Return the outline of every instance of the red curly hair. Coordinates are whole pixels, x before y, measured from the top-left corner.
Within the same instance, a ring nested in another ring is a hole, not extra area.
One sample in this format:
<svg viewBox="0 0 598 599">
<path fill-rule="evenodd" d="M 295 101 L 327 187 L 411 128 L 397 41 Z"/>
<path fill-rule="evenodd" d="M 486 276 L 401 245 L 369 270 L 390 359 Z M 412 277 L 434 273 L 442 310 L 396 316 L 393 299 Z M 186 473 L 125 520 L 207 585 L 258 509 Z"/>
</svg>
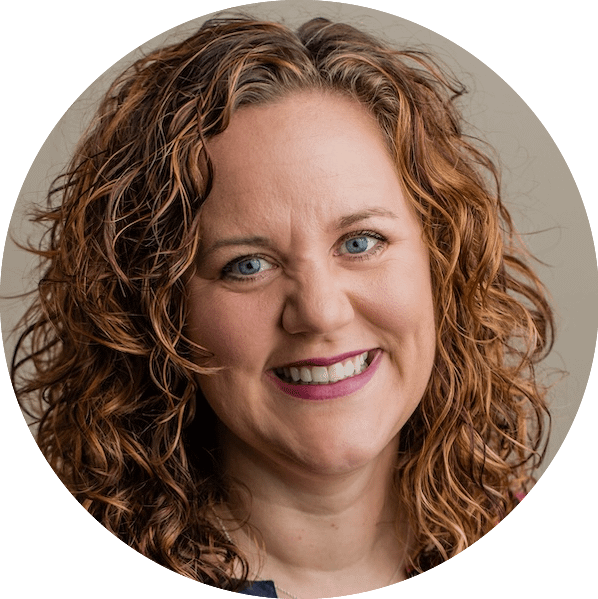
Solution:
<svg viewBox="0 0 598 599">
<path fill-rule="evenodd" d="M 421 403 L 402 431 L 396 473 L 396 487 L 406 506 L 414 541 L 408 557 L 412 570 L 422 572 L 450 558 L 480 538 L 516 505 L 515 494 L 532 484 L 532 472 L 542 459 L 549 423 L 544 390 L 533 369 L 552 347 L 553 317 L 541 283 L 530 268 L 501 197 L 498 171 L 480 142 L 467 135 L 457 106 L 464 88 L 426 53 L 395 49 L 350 26 L 314 18 L 295 32 L 280 24 L 233 16 L 208 21 L 189 39 L 155 51 L 137 61 L 113 83 L 67 169 L 50 190 L 47 207 L 35 216 L 48 230 L 40 247 L 32 248 L 44 261 L 44 272 L 12 361 L 12 378 L 21 405 L 37 417 L 37 440 L 49 463 L 84 507 L 115 535 L 151 559 L 186 576 L 222 588 L 237 589 L 249 575 L 248 562 L 214 524 L 213 507 L 226 501 L 227 487 L 219 467 L 214 417 L 195 381 L 195 374 L 207 371 L 197 364 L 196 349 L 186 337 L 186 283 L 197 259 L 199 210 L 210 190 L 213 170 L 204 148 L 206 140 L 226 130 L 233 114 L 245 105 L 264 104 L 302 90 L 325 89 L 355 99 L 377 118 L 407 195 L 419 215 L 430 256 L 436 312 L 437 350 L 433 372 Z"/>
</svg>

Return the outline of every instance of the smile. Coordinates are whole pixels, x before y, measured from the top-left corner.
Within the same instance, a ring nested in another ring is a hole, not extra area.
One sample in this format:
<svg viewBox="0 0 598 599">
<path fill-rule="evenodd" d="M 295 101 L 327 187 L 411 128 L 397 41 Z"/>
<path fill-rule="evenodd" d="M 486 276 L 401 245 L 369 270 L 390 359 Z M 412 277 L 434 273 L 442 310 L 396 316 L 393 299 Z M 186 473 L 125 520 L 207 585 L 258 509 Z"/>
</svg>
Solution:
<svg viewBox="0 0 598 599">
<path fill-rule="evenodd" d="M 370 352 L 367 351 L 347 359 L 328 366 L 311 366 L 306 365 L 298 366 L 283 367 L 275 369 L 275 374 L 283 381 L 287 383 L 292 383 L 300 385 L 329 385 L 360 374 L 368 367 L 370 362 L 368 360 Z"/>
<path fill-rule="evenodd" d="M 384 355 L 380 348 L 352 355 L 337 356 L 335 363 L 328 359 L 316 359 L 277 368 L 266 372 L 267 377 L 277 389 L 286 395 L 298 399 L 316 401 L 330 400 L 351 395 L 363 388 L 374 376 Z"/>
</svg>

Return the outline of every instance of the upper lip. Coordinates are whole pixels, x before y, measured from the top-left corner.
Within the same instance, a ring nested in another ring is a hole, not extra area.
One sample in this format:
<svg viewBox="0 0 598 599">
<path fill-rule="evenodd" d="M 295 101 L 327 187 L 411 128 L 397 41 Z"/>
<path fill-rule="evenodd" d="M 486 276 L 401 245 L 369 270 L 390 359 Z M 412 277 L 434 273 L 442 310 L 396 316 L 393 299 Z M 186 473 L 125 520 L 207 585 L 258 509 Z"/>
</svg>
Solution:
<svg viewBox="0 0 598 599">
<path fill-rule="evenodd" d="M 362 350 L 351 351 L 328 358 L 322 357 L 315 357 L 281 365 L 279 368 L 285 367 L 290 368 L 290 367 L 313 366 L 329 366 L 341 362 L 350 358 L 374 350 L 370 349 L 360 349 Z"/>
</svg>

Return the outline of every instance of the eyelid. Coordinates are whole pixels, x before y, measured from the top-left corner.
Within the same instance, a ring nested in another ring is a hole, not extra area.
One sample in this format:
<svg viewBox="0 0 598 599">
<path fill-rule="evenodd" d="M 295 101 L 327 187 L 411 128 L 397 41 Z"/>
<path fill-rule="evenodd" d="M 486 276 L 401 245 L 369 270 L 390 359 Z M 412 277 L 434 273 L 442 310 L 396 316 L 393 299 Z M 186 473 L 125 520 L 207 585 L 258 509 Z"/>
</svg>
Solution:
<svg viewBox="0 0 598 599">
<path fill-rule="evenodd" d="M 371 230 L 359 230 L 350 232 L 342 236 L 338 243 L 341 243 L 350 239 L 358 237 L 363 237 L 368 236 L 382 241 L 387 240 L 385 236 L 375 231 Z"/>
</svg>

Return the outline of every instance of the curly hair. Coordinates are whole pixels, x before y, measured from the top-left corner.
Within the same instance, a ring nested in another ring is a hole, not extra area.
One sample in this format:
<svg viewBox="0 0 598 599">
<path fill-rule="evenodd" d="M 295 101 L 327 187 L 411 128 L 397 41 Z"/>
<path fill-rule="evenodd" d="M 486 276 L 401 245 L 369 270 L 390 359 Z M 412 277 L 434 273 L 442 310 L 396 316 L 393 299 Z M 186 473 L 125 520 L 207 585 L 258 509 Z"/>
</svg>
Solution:
<svg viewBox="0 0 598 599">
<path fill-rule="evenodd" d="M 37 417 L 37 440 L 49 463 L 85 508 L 116 536 L 152 560 L 193 579 L 227 589 L 237 589 L 249 575 L 248 561 L 214 524 L 213 508 L 227 498 L 226 482 L 219 467 L 214 417 L 194 377 L 209 372 L 198 363 L 197 349 L 186 336 L 186 283 L 196 260 L 200 208 L 210 191 L 213 173 L 204 143 L 226 129 L 235 111 L 246 105 L 265 104 L 302 90 L 325 90 L 354 98 L 374 116 L 385 137 L 408 199 L 417 210 L 429 251 L 435 303 L 437 346 L 433 372 L 421 403 L 401 432 L 395 486 L 407 509 L 413 540 L 408 558 L 413 572 L 422 572 L 450 558 L 480 538 L 517 505 L 516 495 L 533 484 L 532 474 L 543 458 L 549 425 L 545 388 L 536 380 L 535 367 L 552 347 L 553 317 L 544 289 L 532 269 L 501 198 L 498 169 L 480 141 L 466 134 L 457 102 L 466 89 L 435 60 L 422 51 L 398 50 L 350 26 L 314 18 L 294 32 L 284 25 L 238 16 L 210 20 L 188 39 L 152 52 L 135 62 L 112 84 L 64 174 L 53 183 L 47 206 L 34 216 L 47 230 L 40 246 L 28 248 L 40 256 L 45 267 L 12 360 L 12 378 L 21 406 Z"/>
</svg>

